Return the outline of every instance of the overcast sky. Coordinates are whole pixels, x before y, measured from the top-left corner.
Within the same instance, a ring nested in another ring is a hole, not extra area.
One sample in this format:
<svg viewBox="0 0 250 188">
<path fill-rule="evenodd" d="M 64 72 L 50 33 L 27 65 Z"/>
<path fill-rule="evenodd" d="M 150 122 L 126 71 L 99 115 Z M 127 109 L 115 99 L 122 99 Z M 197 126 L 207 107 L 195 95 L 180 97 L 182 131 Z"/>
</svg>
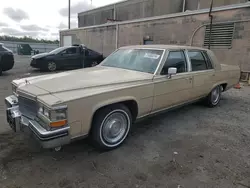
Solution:
<svg viewBox="0 0 250 188">
<path fill-rule="evenodd" d="M 67 29 L 68 17 L 68 0 L 5 0 L 1 0 L 0 13 L 0 35 L 7 34 L 5 35 L 23 36 L 25 35 L 35 37 L 47 39 L 58 39 L 59 31 L 61 29 Z M 91 6 L 91 0 L 71 0 L 71 28 L 77 28 L 77 13 L 93 8 L 110 4 L 121 0 L 93 0 Z"/>
</svg>

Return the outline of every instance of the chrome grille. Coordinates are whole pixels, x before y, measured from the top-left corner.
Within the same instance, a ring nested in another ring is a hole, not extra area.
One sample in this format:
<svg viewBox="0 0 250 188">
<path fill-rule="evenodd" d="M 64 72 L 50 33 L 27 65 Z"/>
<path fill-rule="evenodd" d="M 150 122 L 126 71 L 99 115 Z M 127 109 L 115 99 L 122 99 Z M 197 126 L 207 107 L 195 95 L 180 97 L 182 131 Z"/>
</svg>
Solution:
<svg viewBox="0 0 250 188">
<path fill-rule="evenodd" d="M 34 119 L 36 116 L 38 108 L 36 101 L 23 97 L 19 95 L 18 97 L 19 109 L 23 116 L 25 116 L 31 119 Z"/>
</svg>

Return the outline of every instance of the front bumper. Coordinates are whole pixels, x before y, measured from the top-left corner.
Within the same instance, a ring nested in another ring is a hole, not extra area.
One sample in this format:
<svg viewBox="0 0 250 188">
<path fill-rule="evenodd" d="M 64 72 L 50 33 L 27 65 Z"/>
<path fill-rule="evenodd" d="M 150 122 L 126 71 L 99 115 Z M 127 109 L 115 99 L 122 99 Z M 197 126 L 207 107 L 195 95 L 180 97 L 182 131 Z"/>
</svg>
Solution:
<svg viewBox="0 0 250 188">
<path fill-rule="evenodd" d="M 32 59 L 30 63 L 30 66 L 34 68 L 39 68 L 39 67 L 38 63 L 36 59 Z"/>
<path fill-rule="evenodd" d="M 39 142 L 43 148 L 53 148 L 65 145 L 69 143 L 70 143 L 70 136 L 69 131 L 70 127 L 68 125 L 62 128 L 54 130 L 49 131 L 44 128 L 36 121 L 23 116 L 19 110 L 18 102 L 18 98 L 16 96 L 12 95 L 5 98 L 6 108 L 7 106 L 6 113 L 7 121 L 12 129 L 16 132 L 20 131 L 29 134 Z"/>
</svg>

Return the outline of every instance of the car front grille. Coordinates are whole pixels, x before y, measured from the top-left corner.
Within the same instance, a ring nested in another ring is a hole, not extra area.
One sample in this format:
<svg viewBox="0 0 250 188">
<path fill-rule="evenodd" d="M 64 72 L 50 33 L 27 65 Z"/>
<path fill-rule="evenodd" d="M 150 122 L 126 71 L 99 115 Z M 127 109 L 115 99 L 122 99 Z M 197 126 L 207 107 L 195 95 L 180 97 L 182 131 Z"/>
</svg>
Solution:
<svg viewBox="0 0 250 188">
<path fill-rule="evenodd" d="M 25 116 L 30 119 L 35 119 L 37 113 L 38 107 L 38 106 L 35 100 L 29 99 L 27 98 L 19 95 L 18 97 L 19 109 L 22 115 Z"/>
<path fill-rule="evenodd" d="M 36 59 L 32 59 L 31 61 L 31 65 L 35 65 L 36 63 Z"/>
</svg>

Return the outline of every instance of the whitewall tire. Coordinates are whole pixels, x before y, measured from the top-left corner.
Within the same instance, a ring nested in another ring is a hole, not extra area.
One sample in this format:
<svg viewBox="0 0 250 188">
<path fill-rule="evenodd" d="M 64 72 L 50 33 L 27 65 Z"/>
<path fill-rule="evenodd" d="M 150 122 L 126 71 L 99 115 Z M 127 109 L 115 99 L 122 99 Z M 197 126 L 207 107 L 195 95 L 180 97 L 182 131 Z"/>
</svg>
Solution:
<svg viewBox="0 0 250 188">
<path fill-rule="evenodd" d="M 101 149 L 108 150 L 113 149 L 119 146 L 123 143 L 127 136 L 130 130 L 132 122 L 132 117 L 131 113 L 128 108 L 124 105 L 120 104 L 115 104 L 117 105 L 112 105 L 104 108 L 98 111 L 96 115 L 94 117 L 92 126 L 91 135 L 93 141 L 95 145 L 96 146 Z"/>
</svg>

